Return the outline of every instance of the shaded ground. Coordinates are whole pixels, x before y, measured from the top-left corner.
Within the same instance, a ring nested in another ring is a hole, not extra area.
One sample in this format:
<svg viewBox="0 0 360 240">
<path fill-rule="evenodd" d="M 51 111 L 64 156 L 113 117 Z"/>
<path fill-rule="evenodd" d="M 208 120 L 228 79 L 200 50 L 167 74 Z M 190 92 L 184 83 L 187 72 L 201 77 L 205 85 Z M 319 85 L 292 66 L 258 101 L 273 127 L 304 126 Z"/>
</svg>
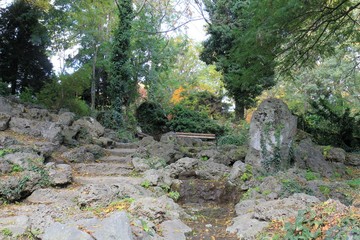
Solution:
<svg viewBox="0 0 360 240">
<path fill-rule="evenodd" d="M 195 204 L 183 204 L 182 206 L 189 215 L 194 216 L 189 220 L 184 220 L 184 223 L 194 230 L 186 235 L 188 240 L 227 240 L 238 239 L 236 234 L 231 234 L 226 232 L 226 228 L 230 225 L 232 220 L 235 216 L 235 212 L 234 205 L 231 203 L 226 204 L 208 203 L 201 204 L 197 203 Z"/>
</svg>

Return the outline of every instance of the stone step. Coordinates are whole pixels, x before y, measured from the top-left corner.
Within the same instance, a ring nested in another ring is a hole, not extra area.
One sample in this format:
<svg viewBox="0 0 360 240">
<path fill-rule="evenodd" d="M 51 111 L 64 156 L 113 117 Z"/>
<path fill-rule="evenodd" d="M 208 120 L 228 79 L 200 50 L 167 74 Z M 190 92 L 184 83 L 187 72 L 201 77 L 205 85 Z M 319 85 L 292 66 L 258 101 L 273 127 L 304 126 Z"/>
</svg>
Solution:
<svg viewBox="0 0 360 240">
<path fill-rule="evenodd" d="M 114 149 L 105 149 L 106 154 L 109 155 L 115 156 L 124 157 L 128 156 L 136 152 L 136 149 L 130 149 L 120 148 L 116 148 Z"/>
<path fill-rule="evenodd" d="M 72 167 L 76 175 L 99 176 L 124 175 L 128 175 L 133 171 L 134 167 L 129 163 L 104 163 L 98 162 L 100 163 L 85 163 L 73 164 Z"/>
<path fill-rule="evenodd" d="M 143 182 L 144 178 L 138 178 L 122 176 L 74 176 L 74 182 L 76 183 L 85 185 L 86 184 L 128 184 L 139 185 Z"/>
<path fill-rule="evenodd" d="M 98 158 L 98 162 L 104 162 L 111 163 L 109 162 L 118 163 L 131 163 L 132 161 L 131 162 L 131 157 L 129 156 L 125 157 L 127 156 L 119 156 L 109 155 L 111 156 L 106 156 L 99 159 Z"/>
<path fill-rule="evenodd" d="M 136 149 L 138 148 L 138 144 L 136 143 L 127 143 L 115 142 L 114 144 L 115 148 L 126 149 Z"/>
</svg>

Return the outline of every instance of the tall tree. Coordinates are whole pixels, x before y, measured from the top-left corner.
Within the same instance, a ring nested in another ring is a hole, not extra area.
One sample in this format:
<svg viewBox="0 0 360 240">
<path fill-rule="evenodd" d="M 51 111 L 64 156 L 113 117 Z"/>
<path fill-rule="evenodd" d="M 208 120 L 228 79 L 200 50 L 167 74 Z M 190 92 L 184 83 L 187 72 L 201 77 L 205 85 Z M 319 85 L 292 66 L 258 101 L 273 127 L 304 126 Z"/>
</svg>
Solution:
<svg viewBox="0 0 360 240">
<path fill-rule="evenodd" d="M 116 3 L 119 13 L 119 22 L 114 34 L 114 39 L 112 53 L 111 79 L 110 86 L 112 105 L 115 116 L 113 116 L 115 121 L 118 126 L 121 124 L 121 118 L 122 108 L 130 105 L 134 101 L 137 91 L 137 83 L 136 79 L 132 78 L 131 71 L 131 51 L 130 47 L 131 33 L 131 29 L 133 17 L 132 0 L 116 1 Z"/>
<path fill-rule="evenodd" d="M 44 84 L 49 81 L 52 73 L 52 66 L 46 54 L 46 49 L 50 42 L 48 37 L 46 28 L 41 24 L 42 12 L 35 6 L 30 4 L 24 0 L 16 0 L 13 4 L 6 8 L 0 10 L 0 74 L 4 82 L 11 84 L 11 93 L 14 94 L 21 91 L 27 87 L 35 91 L 39 91 Z"/>
<path fill-rule="evenodd" d="M 208 34 L 211 36 L 204 42 L 204 50 L 201 55 L 201 59 L 205 62 L 209 64 L 215 63 L 218 69 L 223 73 L 225 86 L 231 96 L 235 102 L 235 111 L 236 119 L 244 118 L 244 112 L 245 108 L 252 106 L 256 97 L 265 89 L 273 86 L 274 64 L 275 55 L 272 51 L 272 41 L 264 42 L 257 38 L 256 33 L 256 26 L 253 21 L 249 7 L 249 1 L 243 0 L 239 1 L 235 0 L 205 0 L 204 3 L 209 16 Z"/>
</svg>

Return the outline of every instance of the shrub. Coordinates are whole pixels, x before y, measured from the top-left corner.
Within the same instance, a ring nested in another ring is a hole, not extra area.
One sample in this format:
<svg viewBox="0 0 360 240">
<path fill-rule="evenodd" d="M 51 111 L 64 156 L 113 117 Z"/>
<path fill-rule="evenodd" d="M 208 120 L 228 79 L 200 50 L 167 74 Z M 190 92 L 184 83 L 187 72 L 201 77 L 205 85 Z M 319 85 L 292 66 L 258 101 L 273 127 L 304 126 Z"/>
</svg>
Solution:
<svg viewBox="0 0 360 240">
<path fill-rule="evenodd" d="M 9 88 L 7 83 L 1 81 L 1 78 L 0 81 L 0 96 L 6 96 L 10 95 L 11 91 L 10 92 L 10 88 Z"/>
<path fill-rule="evenodd" d="M 168 194 L 168 196 L 174 200 L 175 201 L 177 201 L 180 197 L 180 193 L 176 191 L 170 191 Z"/>
<path fill-rule="evenodd" d="M 245 121 L 241 123 L 239 127 L 235 128 L 232 129 L 231 133 L 225 135 L 220 137 L 217 141 L 217 144 L 220 145 L 232 145 L 241 146 L 246 144 L 249 138 L 249 124 Z"/>
<path fill-rule="evenodd" d="M 182 132 L 208 133 L 212 133 L 220 136 L 225 133 L 225 128 L 216 123 L 214 120 L 209 119 L 209 117 L 205 114 L 191 110 L 186 108 L 181 105 L 176 105 L 170 112 L 171 120 L 167 124 L 167 125 L 171 131 Z"/>
<path fill-rule="evenodd" d="M 142 131 L 148 134 L 153 135 L 158 135 L 166 132 L 167 130 L 166 124 L 167 122 L 166 114 L 165 112 L 159 104 L 152 102 L 144 102 L 137 108 L 136 113 L 136 118 L 140 127 L 141 127 Z"/>
</svg>

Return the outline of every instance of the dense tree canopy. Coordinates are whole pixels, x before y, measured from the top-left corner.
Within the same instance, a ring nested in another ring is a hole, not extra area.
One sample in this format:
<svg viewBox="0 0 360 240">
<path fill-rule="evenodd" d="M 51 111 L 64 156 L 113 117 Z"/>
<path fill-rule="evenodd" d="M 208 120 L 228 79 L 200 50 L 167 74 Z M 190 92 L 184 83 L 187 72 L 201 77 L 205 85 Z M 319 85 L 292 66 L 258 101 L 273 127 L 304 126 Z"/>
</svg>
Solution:
<svg viewBox="0 0 360 240">
<path fill-rule="evenodd" d="M 10 6 L 4 9 L 0 9 L 0 78 L 5 82 L 11 84 L 11 93 L 14 94 L 26 88 L 30 88 L 35 91 L 39 91 L 44 84 L 49 81 L 52 73 L 52 66 L 46 53 L 46 49 L 50 42 L 47 34 L 47 30 L 41 22 L 42 12 L 36 6 L 29 4 L 25 1 L 21 0 L 17 0 Z"/>
</svg>

